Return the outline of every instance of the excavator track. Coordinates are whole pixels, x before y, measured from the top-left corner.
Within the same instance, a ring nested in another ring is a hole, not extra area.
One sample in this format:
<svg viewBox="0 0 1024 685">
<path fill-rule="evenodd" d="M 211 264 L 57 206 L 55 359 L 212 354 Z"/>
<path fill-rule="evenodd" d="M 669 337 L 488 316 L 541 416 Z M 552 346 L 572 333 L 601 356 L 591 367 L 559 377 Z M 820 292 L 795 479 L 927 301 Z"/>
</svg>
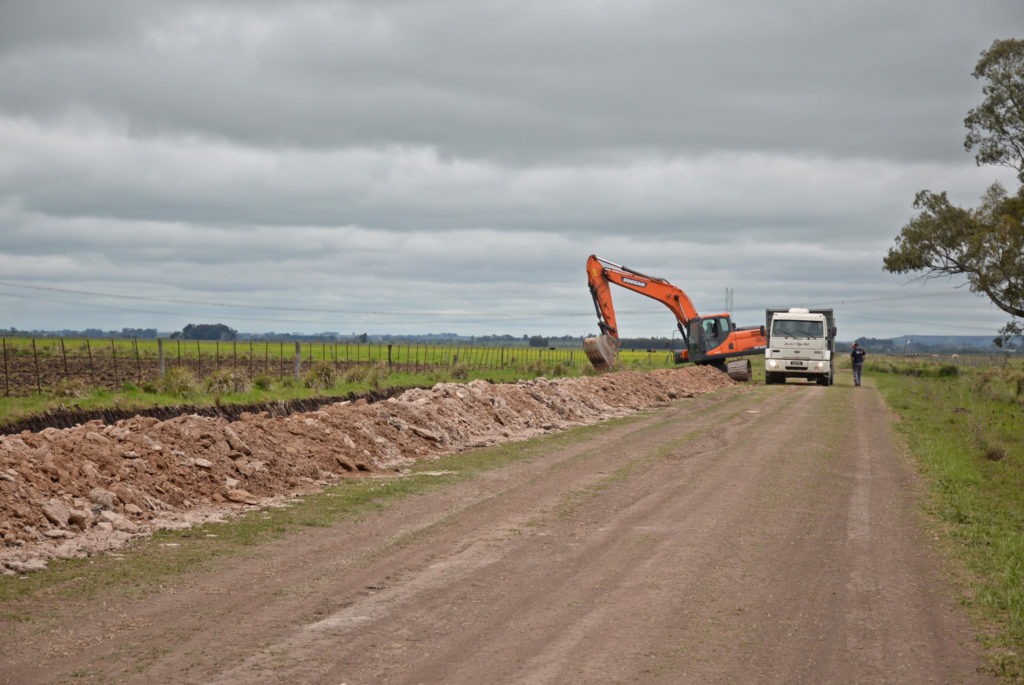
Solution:
<svg viewBox="0 0 1024 685">
<path fill-rule="evenodd" d="M 736 381 L 743 382 L 749 382 L 752 378 L 752 369 L 750 359 L 741 359 L 728 362 L 726 366 L 726 371 L 730 378 Z"/>
</svg>

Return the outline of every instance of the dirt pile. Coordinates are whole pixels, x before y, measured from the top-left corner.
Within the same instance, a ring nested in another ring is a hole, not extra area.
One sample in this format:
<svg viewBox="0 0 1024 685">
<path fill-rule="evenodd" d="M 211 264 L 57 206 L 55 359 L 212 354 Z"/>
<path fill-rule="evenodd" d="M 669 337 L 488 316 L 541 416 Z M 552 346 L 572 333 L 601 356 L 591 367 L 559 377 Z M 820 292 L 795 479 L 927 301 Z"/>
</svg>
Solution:
<svg viewBox="0 0 1024 685">
<path fill-rule="evenodd" d="M 466 384 L 439 384 L 430 389 L 413 389 L 383 402 L 338 402 L 316 411 L 275 418 L 266 413 L 242 415 L 238 421 L 189 414 L 166 420 L 137 417 L 106 424 L 97 420 L 74 427 L 0 436 L 0 571 L 23 572 L 44 567 L 46 557 L 66 558 L 114 548 L 157 527 L 179 527 L 215 518 L 289 494 L 314 491 L 340 478 L 395 471 L 412 462 L 621 416 L 676 398 L 693 396 L 734 384 L 726 375 L 708 366 L 647 372 L 623 372 L 595 377 L 533 380 L 500 385 L 477 381 Z"/>
</svg>

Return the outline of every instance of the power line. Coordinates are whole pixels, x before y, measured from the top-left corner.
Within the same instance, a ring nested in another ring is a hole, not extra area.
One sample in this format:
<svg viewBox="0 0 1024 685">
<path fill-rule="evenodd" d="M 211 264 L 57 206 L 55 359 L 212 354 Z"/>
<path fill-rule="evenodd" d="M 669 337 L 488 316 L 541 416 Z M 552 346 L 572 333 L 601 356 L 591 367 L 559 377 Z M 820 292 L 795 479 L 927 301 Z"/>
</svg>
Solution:
<svg viewBox="0 0 1024 685">
<path fill-rule="evenodd" d="M 172 298 L 162 298 L 62 288 L 47 286 L 36 286 L 0 281 L 0 286 L 29 289 L 33 290 L 127 300 L 159 303 L 195 305 L 216 308 L 246 309 L 260 311 L 302 312 L 306 313 L 388 316 L 478 317 L 482 317 L 480 313 L 474 312 L 447 310 L 383 311 L 327 308 L 315 308 L 288 306 L 257 305 Z M 500 318 L 533 315 L 501 312 L 488 312 L 485 318 Z M 93 304 L 94 307 L 128 311 L 141 311 L 139 310 L 126 310 L 110 306 Z M 149 311 L 144 313 L 158 314 L 162 312 Z M 73 304 L 65 299 L 64 303 Z"/>
<path fill-rule="evenodd" d="M 279 311 L 308 313 L 406 317 L 417 316 L 427 316 L 442 320 L 450 318 L 467 318 L 479 320 L 499 319 L 511 321 L 546 318 L 593 317 L 593 313 L 585 311 L 561 312 L 525 312 L 491 311 L 487 313 L 443 310 L 393 311 L 369 311 L 230 304 L 125 295 L 124 299 L 147 302 L 186 304 L 214 307 L 223 306 L 260 311 Z M 129 307 L 44 296 L 0 292 L 0 297 L 13 298 L 35 302 L 41 301 L 107 311 L 123 312 L 156 316 L 174 316 L 184 318 L 206 318 L 273 323 L 339 324 L 336 320 L 321 319 L 271 318 L 260 316 L 242 316 L 222 313 L 210 314 Z M 39 286 L 25 286 L 0 282 L 0 286 L 12 286 L 59 293 L 78 294 L 116 298 L 121 296 Z M 624 309 L 627 314 L 636 310 Z"/>
</svg>

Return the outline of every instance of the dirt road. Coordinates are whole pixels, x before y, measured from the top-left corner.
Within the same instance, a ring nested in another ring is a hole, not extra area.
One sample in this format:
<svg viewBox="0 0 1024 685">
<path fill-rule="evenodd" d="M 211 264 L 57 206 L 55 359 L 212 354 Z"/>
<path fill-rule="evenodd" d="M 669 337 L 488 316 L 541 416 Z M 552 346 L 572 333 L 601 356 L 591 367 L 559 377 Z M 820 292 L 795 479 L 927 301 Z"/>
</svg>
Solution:
<svg viewBox="0 0 1024 685">
<path fill-rule="evenodd" d="M 411 498 L 361 520 L 272 542 L 251 558 L 226 560 L 215 572 L 194 572 L 155 595 L 134 599 L 102 597 L 74 606 L 46 608 L 50 615 L 12 626 L 0 650 L 0 682 L 324 683 L 728 683 L 747 682 L 868 683 L 986 683 L 976 645 L 921 523 L 912 468 L 890 439 L 884 405 L 873 387 L 743 386 L 675 403 L 638 417 L 586 429 L 578 440 L 553 440 L 542 455 L 430 494 Z"/>
</svg>

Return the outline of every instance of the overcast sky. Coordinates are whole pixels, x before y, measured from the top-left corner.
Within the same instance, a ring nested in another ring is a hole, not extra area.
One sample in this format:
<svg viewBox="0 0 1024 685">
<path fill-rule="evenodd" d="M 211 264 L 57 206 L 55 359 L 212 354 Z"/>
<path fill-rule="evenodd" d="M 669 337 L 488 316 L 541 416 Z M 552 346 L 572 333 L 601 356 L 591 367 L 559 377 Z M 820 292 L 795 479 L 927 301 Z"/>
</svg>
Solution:
<svg viewBox="0 0 1024 685">
<path fill-rule="evenodd" d="M 994 180 L 1016 189 L 1013 172 L 977 165 L 964 147 L 964 116 L 982 100 L 981 83 L 970 75 L 980 54 L 997 39 L 1024 37 L 1022 0 L 703 1 L 673 0 L 432 0 L 155 2 L 2 0 L 0 4 L 0 329 L 140 328 L 174 331 L 189 323 L 224 323 L 240 331 L 585 335 L 598 331 L 584 268 L 589 253 L 668 280 L 686 291 L 702 315 L 724 311 L 728 288 L 739 325 L 761 324 L 766 306 L 835 307 L 841 339 L 933 334 L 993 335 L 1009 317 L 953 281 L 914 281 L 882 272 L 882 259 L 909 218 L 917 190 L 947 190 L 955 203 L 973 207 Z M 666 307 L 618 287 L 613 292 L 622 336 L 671 335 L 675 321 Z"/>
</svg>

